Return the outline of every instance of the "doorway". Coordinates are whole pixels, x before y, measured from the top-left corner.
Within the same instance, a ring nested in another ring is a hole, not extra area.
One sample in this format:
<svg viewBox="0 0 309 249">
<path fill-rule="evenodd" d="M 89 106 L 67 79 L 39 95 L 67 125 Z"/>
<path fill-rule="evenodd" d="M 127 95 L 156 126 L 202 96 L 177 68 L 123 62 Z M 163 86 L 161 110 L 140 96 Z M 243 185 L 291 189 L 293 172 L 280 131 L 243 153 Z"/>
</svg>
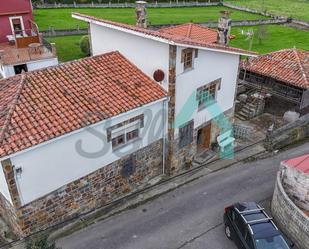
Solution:
<svg viewBox="0 0 309 249">
<path fill-rule="evenodd" d="M 202 150 L 209 149 L 210 145 L 211 133 L 211 124 L 208 124 L 208 125 L 198 130 L 197 139 L 197 144 L 198 150 Z"/>
<path fill-rule="evenodd" d="M 28 72 L 27 64 L 19 64 L 21 65 L 16 65 L 14 66 L 14 70 L 15 74 L 21 74 L 24 70 L 24 72 Z"/>
</svg>

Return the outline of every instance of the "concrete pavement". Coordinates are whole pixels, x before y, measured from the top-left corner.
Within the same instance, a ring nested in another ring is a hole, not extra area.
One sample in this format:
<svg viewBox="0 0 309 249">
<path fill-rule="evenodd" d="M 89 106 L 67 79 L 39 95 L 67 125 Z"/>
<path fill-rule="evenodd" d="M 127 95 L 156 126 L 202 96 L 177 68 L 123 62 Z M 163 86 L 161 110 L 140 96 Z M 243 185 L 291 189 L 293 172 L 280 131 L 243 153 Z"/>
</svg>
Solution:
<svg viewBox="0 0 309 249">
<path fill-rule="evenodd" d="M 234 202 L 251 200 L 266 203 L 271 199 L 276 175 L 280 161 L 290 157 L 301 155 L 309 151 L 309 142 L 297 147 L 290 149 L 271 158 L 244 164 L 240 163 L 228 168 L 207 175 L 166 194 L 145 204 L 98 222 L 65 238 L 58 240 L 57 244 L 64 249 L 82 248 L 93 249 L 198 249 L 235 249 L 234 244 L 225 238 L 222 222 L 223 208 Z"/>
</svg>

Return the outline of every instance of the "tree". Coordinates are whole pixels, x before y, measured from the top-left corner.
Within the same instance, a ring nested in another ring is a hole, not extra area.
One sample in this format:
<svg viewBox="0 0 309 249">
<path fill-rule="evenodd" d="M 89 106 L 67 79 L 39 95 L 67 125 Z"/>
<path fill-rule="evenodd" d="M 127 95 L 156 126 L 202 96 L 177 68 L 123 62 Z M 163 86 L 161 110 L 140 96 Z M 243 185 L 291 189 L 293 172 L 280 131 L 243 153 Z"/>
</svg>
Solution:
<svg viewBox="0 0 309 249">
<path fill-rule="evenodd" d="M 26 249 L 62 249 L 60 248 L 56 247 L 55 243 L 50 243 L 48 240 L 48 235 L 46 234 L 38 236 L 34 239 L 32 238 L 27 242 Z"/>
<path fill-rule="evenodd" d="M 83 36 L 80 41 L 80 48 L 82 52 L 88 56 L 90 55 L 90 42 L 89 35 L 85 35 L 87 36 Z"/>
<path fill-rule="evenodd" d="M 260 45 L 261 43 L 262 45 L 262 41 L 267 38 L 268 34 L 268 31 L 266 25 L 260 25 L 258 28 L 257 33 L 257 37 Z"/>
</svg>

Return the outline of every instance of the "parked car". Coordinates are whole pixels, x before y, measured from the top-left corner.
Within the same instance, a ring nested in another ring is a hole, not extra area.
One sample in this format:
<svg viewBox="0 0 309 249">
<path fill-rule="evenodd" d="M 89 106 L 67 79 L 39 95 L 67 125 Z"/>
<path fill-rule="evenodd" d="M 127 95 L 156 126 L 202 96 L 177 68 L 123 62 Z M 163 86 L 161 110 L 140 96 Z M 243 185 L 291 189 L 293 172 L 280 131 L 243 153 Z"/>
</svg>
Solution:
<svg viewBox="0 0 309 249">
<path fill-rule="evenodd" d="M 294 245 L 288 241 L 279 230 L 276 226 L 272 220 L 267 214 L 264 209 L 257 204 L 253 202 L 247 202 L 245 203 L 237 203 L 231 206 L 225 208 L 224 218 L 225 228 L 225 233 L 227 237 L 235 242 L 236 246 L 240 249 L 290 249 Z"/>
</svg>

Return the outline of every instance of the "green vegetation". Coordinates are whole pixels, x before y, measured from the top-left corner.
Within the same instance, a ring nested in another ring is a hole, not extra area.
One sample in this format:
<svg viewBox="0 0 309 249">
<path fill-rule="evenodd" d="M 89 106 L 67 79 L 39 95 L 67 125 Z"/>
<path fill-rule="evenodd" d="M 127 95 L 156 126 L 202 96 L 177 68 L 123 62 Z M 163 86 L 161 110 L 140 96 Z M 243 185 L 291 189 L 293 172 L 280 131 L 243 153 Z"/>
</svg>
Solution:
<svg viewBox="0 0 309 249">
<path fill-rule="evenodd" d="M 91 53 L 90 48 L 90 42 L 89 35 L 86 35 L 82 37 L 80 41 L 80 48 L 83 54 L 84 53 L 86 55 L 90 56 Z"/>
<path fill-rule="evenodd" d="M 309 32 L 303 31 L 280 25 L 269 25 L 265 26 L 266 30 L 264 31 L 267 35 L 264 36 L 263 39 L 259 39 L 258 34 L 258 27 L 247 27 L 249 26 L 241 27 L 232 27 L 232 34 L 236 35 L 236 39 L 232 40 L 230 45 L 236 47 L 245 49 L 249 49 L 249 44 L 250 42 L 244 34 L 243 36 L 241 30 L 247 31 L 251 29 L 254 31 L 254 37 L 252 46 L 252 50 L 261 53 L 267 53 L 272 51 L 279 50 L 285 48 L 292 48 L 294 47 L 302 49 L 309 50 Z"/>
<path fill-rule="evenodd" d="M 56 29 L 69 29 L 76 28 L 78 24 L 80 28 L 85 28 L 88 26 L 85 22 L 77 20 L 71 17 L 71 12 L 78 12 L 114 21 L 125 23 L 134 24 L 135 22 L 135 10 L 131 8 L 121 9 L 122 8 L 98 9 L 93 9 L 38 9 L 34 11 L 35 19 L 41 31 L 42 30 L 47 30 L 51 25 Z M 184 23 L 192 21 L 198 23 L 200 22 L 217 21 L 219 15 L 219 11 L 226 9 L 225 7 L 215 6 L 211 7 L 203 7 L 181 8 L 148 8 L 149 20 L 153 24 L 173 24 Z M 265 19 L 266 17 L 259 15 L 247 13 L 242 11 L 232 10 L 231 16 L 233 20 L 244 20 Z"/>
<path fill-rule="evenodd" d="M 84 57 L 86 56 L 82 53 L 80 47 L 80 41 L 82 36 L 78 35 L 74 36 L 70 36 L 58 37 L 48 38 L 47 40 L 50 42 L 56 43 L 57 53 L 58 57 L 61 62 L 64 62 L 77 59 Z"/>
<path fill-rule="evenodd" d="M 274 14 L 279 15 L 290 17 L 302 20 L 309 21 L 309 1 L 307 0 L 228 0 L 226 1 L 236 5 L 243 6 L 262 11 L 266 11 Z"/>
</svg>

